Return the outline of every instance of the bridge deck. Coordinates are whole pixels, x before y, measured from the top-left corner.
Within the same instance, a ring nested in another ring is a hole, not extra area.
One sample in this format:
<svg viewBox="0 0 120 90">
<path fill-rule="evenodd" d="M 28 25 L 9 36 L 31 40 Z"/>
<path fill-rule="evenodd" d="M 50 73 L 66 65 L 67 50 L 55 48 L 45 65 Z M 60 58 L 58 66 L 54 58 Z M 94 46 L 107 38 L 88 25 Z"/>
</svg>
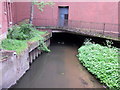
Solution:
<svg viewBox="0 0 120 90">
<path fill-rule="evenodd" d="M 99 30 L 91 29 L 77 28 L 73 28 L 59 27 L 43 27 L 37 26 L 38 29 L 49 29 L 53 31 L 51 32 L 66 32 L 76 34 L 85 35 L 95 37 L 99 37 L 113 40 L 118 41 L 120 41 L 118 32 L 112 32 L 114 31 L 109 32 L 111 31 L 107 31 Z"/>
</svg>

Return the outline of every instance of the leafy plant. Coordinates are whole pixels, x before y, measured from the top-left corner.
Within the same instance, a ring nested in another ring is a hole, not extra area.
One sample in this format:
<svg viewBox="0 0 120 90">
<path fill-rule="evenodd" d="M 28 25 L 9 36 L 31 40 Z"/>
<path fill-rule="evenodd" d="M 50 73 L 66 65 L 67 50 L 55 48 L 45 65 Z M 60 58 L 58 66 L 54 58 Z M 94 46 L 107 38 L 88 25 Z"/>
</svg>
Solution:
<svg viewBox="0 0 120 90">
<path fill-rule="evenodd" d="M 106 44 L 110 49 L 112 46 L 113 42 L 109 40 L 106 40 Z"/>
<path fill-rule="evenodd" d="M 50 52 L 50 51 L 47 47 L 44 41 L 44 38 L 41 36 L 37 36 L 35 37 L 30 39 L 29 41 L 34 42 L 35 41 L 39 41 L 39 45 L 38 49 L 39 49 L 46 52 Z"/>
<path fill-rule="evenodd" d="M 50 52 L 50 51 L 47 47 L 44 41 L 44 39 L 41 35 L 45 34 L 46 33 L 48 32 L 44 31 L 39 31 L 34 28 L 31 24 L 26 24 L 24 23 L 18 26 L 19 25 L 16 25 L 14 26 L 8 30 L 8 33 L 7 38 L 9 39 L 20 40 L 33 41 L 33 42 L 36 41 L 40 41 L 40 44 L 39 49 L 44 50 L 42 51 Z"/>
<path fill-rule="evenodd" d="M 88 40 L 87 44 L 86 44 L 78 49 L 78 54 L 77 56 L 79 60 L 92 74 L 96 75 L 96 77 L 100 79 L 102 83 L 105 83 L 109 88 L 113 89 L 117 89 L 119 90 L 120 88 L 120 81 L 119 83 L 120 79 L 119 74 L 120 74 L 120 70 L 119 63 L 118 59 L 120 51 L 118 48 L 112 47 L 111 48 L 111 44 L 110 42 L 108 43 L 107 41 L 107 46 L 102 46 L 98 44 L 94 44 L 91 42 L 92 43 L 88 42 L 90 41 Z M 88 45 L 88 43 L 89 43 L 91 44 Z"/>
<path fill-rule="evenodd" d="M 27 24 L 23 24 L 19 26 L 17 25 L 16 25 L 9 29 L 8 32 L 7 38 L 21 40 L 27 40 L 32 38 L 33 36 L 34 38 L 34 34 L 33 33 L 35 29 L 31 26 L 33 25 Z"/>
<path fill-rule="evenodd" d="M 85 39 L 84 44 L 85 45 L 91 45 L 92 44 L 91 40 L 93 39 Z"/>
<path fill-rule="evenodd" d="M 46 52 L 50 52 L 50 49 L 47 48 L 45 42 L 44 44 L 44 39 L 40 41 L 40 46 L 37 48 L 39 49 Z"/>
</svg>

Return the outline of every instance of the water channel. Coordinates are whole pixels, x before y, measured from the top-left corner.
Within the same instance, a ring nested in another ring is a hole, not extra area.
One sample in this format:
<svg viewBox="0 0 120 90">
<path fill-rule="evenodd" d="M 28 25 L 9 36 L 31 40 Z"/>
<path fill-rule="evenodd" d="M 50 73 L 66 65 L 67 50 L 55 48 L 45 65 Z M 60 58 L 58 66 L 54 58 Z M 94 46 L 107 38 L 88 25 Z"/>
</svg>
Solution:
<svg viewBox="0 0 120 90">
<path fill-rule="evenodd" d="M 83 36 L 70 34 L 64 33 L 55 33 L 52 38 L 50 47 L 51 51 L 50 53 L 44 53 L 37 58 L 33 63 L 30 68 L 22 78 L 18 81 L 16 85 L 13 86 L 13 88 L 103 88 L 103 85 L 90 73 L 80 64 L 76 56 L 77 54 L 77 50 L 83 43 L 85 38 L 90 38 L 87 36 Z M 93 38 L 93 41 L 97 42 L 101 44 L 106 40 L 98 38 Z M 116 44 L 118 44 L 117 42 Z"/>
</svg>

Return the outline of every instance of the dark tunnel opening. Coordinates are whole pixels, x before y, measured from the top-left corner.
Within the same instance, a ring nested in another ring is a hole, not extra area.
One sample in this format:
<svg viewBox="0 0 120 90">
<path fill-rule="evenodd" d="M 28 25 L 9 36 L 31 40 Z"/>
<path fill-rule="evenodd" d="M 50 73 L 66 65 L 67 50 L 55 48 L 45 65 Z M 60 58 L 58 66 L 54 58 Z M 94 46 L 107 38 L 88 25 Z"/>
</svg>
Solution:
<svg viewBox="0 0 120 90">
<path fill-rule="evenodd" d="M 112 41 L 113 42 L 112 46 L 119 48 L 120 48 L 120 42 L 118 41 L 116 41 L 108 39 L 96 37 L 81 35 L 73 34 L 65 32 L 61 32 L 59 33 L 53 33 L 51 40 L 51 45 L 59 43 L 60 44 L 75 45 L 79 47 L 83 45 L 84 41 L 87 39 L 91 39 L 91 41 L 104 46 L 106 45 L 106 40 Z"/>
</svg>

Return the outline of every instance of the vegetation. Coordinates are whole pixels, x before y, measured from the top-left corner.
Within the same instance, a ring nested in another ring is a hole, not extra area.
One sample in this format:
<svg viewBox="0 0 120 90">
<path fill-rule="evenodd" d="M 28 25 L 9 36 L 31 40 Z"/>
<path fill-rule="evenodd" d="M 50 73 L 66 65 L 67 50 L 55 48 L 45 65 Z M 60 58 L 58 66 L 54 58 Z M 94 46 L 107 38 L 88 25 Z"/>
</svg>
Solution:
<svg viewBox="0 0 120 90">
<path fill-rule="evenodd" d="M 2 48 L 2 49 L 13 50 L 14 50 L 18 53 L 19 53 L 27 47 L 27 43 L 28 41 L 31 42 L 40 41 L 40 44 L 39 49 L 44 50 L 42 51 L 50 52 L 50 50 L 49 50 L 44 42 L 44 38 L 40 35 L 42 35 L 46 33 L 46 30 L 45 32 L 43 31 L 39 31 L 34 28 L 31 24 L 23 24 L 21 25 L 16 25 L 11 28 L 9 28 L 8 32 L 7 39 L 3 40 L 1 44 Z"/>
<path fill-rule="evenodd" d="M 84 45 L 78 49 L 78 53 L 79 53 L 77 56 L 80 62 L 93 74 L 98 78 L 100 79 L 102 83 L 104 83 L 111 89 L 117 89 L 119 90 L 120 88 L 120 79 L 119 74 L 120 74 L 118 58 L 119 56 L 119 52 L 120 50 L 118 48 L 112 47 L 111 42 L 109 41 L 107 41 L 107 46 L 102 46 L 98 44 L 93 43 L 89 40 L 85 41 Z"/>
<path fill-rule="evenodd" d="M 44 11 L 43 10 L 46 5 L 53 6 L 55 4 L 52 2 L 48 2 L 40 1 L 42 2 L 35 1 L 34 3 L 40 11 Z"/>
<path fill-rule="evenodd" d="M 9 29 L 8 32 L 9 32 L 7 36 L 7 38 L 12 39 L 23 40 L 27 40 L 31 39 L 34 35 L 33 32 L 32 34 L 33 28 L 30 28 L 32 27 L 28 24 L 24 24 L 20 26 L 16 25 Z"/>
<path fill-rule="evenodd" d="M 43 40 L 40 41 L 40 46 L 37 48 L 43 51 L 50 52 L 50 48 L 49 50 Z"/>
<path fill-rule="evenodd" d="M 42 1 L 40 2 L 37 0 L 33 0 L 33 2 L 31 4 L 31 10 L 29 23 L 32 24 L 34 15 L 33 12 L 34 14 L 34 5 L 36 5 L 39 10 L 42 11 L 43 11 L 44 7 L 48 5 L 51 6 L 55 5 L 54 4 L 53 2 L 46 2 Z"/>
<path fill-rule="evenodd" d="M 3 40 L 1 45 L 2 47 L 2 49 L 9 50 L 13 50 L 17 52 L 19 54 L 20 53 L 27 48 L 27 44 L 26 41 L 18 40 L 8 39 L 4 39 L 6 40 Z"/>
<path fill-rule="evenodd" d="M 16 25 L 11 28 L 9 28 L 8 32 L 9 32 L 7 36 L 7 38 L 11 39 L 24 40 L 28 40 L 34 37 L 39 36 L 40 36 L 46 33 L 46 32 L 39 31 L 37 30 L 33 27 L 32 26 L 31 24 L 24 24 L 20 25 L 21 26 Z"/>
</svg>

